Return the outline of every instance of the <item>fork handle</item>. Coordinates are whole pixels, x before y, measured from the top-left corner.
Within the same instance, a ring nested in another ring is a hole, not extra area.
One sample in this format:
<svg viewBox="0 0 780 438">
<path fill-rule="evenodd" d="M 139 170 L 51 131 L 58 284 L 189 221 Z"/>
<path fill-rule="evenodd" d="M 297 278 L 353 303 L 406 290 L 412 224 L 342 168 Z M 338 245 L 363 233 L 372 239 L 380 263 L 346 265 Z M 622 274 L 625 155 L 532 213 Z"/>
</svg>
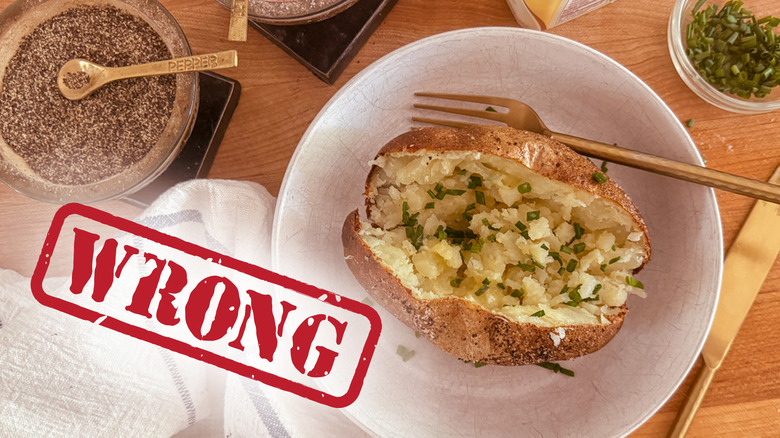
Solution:
<svg viewBox="0 0 780 438">
<path fill-rule="evenodd" d="M 581 154 L 640 169 L 686 181 L 692 182 L 774 203 L 780 204 L 780 186 L 696 165 L 683 163 L 627 149 L 614 145 L 593 141 L 570 135 L 549 131 L 543 133 L 565 144 Z"/>
</svg>

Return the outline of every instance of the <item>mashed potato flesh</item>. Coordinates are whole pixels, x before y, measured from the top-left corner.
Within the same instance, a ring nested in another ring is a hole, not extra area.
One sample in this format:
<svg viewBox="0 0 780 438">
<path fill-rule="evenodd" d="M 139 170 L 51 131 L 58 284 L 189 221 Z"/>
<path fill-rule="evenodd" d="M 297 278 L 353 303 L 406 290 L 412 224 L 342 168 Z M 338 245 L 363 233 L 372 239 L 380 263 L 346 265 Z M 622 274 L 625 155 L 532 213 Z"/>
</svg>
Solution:
<svg viewBox="0 0 780 438">
<path fill-rule="evenodd" d="M 629 293 L 642 294 L 642 290 L 628 284 L 627 277 L 645 260 L 644 235 L 627 212 L 614 202 L 539 175 L 514 160 L 471 152 L 423 152 L 385 155 L 374 161 L 379 170 L 369 191 L 371 221 L 376 225 L 363 224 L 362 238 L 383 263 L 420 299 L 456 296 L 475 303 L 510 320 L 551 326 L 566 324 L 609 324 L 605 316 L 619 312 Z"/>
</svg>

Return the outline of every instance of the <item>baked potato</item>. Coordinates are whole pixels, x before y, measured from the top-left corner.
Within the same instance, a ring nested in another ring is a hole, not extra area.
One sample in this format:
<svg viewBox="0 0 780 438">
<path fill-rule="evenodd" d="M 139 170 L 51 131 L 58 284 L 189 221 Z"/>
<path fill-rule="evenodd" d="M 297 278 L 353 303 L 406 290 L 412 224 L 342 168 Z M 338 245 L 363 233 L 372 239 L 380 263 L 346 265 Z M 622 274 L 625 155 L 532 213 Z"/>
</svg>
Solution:
<svg viewBox="0 0 780 438">
<path fill-rule="evenodd" d="M 365 189 L 367 222 L 354 210 L 347 216 L 341 233 L 346 264 L 367 292 L 393 315 L 447 353 L 463 360 L 502 365 L 521 365 L 574 358 L 600 349 L 618 332 L 628 311 L 625 305 L 628 294 L 644 295 L 643 285 L 631 276 L 649 260 L 651 250 L 647 227 L 637 209 L 623 190 L 588 160 L 552 138 L 507 127 L 483 126 L 460 129 L 426 128 L 403 133 L 384 146 L 373 161 Z"/>
</svg>

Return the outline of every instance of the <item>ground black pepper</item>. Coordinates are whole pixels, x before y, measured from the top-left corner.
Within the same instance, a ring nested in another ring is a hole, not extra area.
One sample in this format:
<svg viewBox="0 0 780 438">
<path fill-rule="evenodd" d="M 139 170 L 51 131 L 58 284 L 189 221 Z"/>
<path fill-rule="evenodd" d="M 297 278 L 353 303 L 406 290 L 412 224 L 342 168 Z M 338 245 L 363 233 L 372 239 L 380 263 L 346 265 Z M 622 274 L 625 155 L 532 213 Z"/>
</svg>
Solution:
<svg viewBox="0 0 780 438">
<path fill-rule="evenodd" d="M 85 72 L 81 71 L 79 72 L 69 72 L 64 76 L 63 80 L 63 84 L 68 88 L 72 90 L 79 90 L 90 82 L 90 76 Z"/>
<path fill-rule="evenodd" d="M 41 177 L 56 184 L 79 185 L 94 183 L 119 173 L 145 156 L 156 143 L 171 116 L 176 90 L 176 77 L 169 75 L 122 80 L 108 84 L 83 100 L 71 101 L 62 96 L 56 84 L 56 76 L 61 66 L 70 59 L 82 58 L 110 67 L 114 67 L 170 59 L 171 54 L 160 36 L 143 20 L 111 6 L 79 6 L 68 10 L 40 24 L 24 39 L 6 67 L 0 99 L 0 134 L 8 145 Z"/>
</svg>

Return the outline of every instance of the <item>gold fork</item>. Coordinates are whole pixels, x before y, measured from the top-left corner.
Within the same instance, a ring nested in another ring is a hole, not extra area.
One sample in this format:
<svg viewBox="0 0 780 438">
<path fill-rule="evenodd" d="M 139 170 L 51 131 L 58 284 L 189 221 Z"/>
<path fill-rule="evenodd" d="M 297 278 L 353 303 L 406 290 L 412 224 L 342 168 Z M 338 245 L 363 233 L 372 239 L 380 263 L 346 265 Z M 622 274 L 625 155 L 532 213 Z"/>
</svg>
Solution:
<svg viewBox="0 0 780 438">
<path fill-rule="evenodd" d="M 512 127 L 538 133 L 560 141 L 579 153 L 588 156 L 719 189 L 775 203 L 780 204 L 780 186 L 700 166 L 680 162 L 612 145 L 549 130 L 535 111 L 526 104 L 512 99 L 488 96 L 417 92 L 415 96 L 428 97 L 476 103 L 507 108 L 508 112 L 489 111 L 476 109 L 457 108 L 415 103 L 415 108 L 432 110 L 497 121 Z M 475 125 L 474 124 L 415 116 L 414 121 L 458 128 Z"/>
</svg>

